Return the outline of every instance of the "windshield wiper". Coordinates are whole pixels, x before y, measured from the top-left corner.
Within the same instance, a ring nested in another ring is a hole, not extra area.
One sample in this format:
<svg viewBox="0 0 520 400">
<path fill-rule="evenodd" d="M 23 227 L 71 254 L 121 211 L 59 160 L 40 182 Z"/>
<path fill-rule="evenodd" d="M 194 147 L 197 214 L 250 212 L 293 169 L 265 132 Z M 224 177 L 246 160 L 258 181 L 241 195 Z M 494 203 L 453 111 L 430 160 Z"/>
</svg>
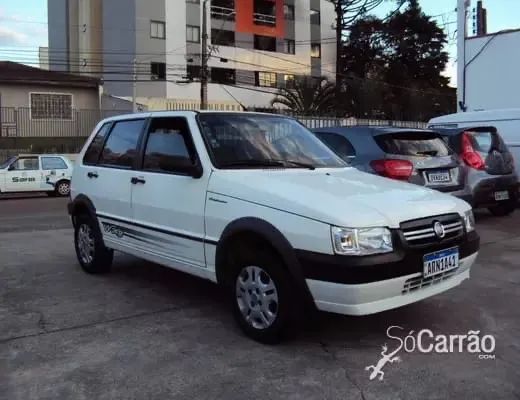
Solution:
<svg viewBox="0 0 520 400">
<path fill-rule="evenodd" d="M 282 167 L 285 165 L 283 161 L 273 160 L 248 159 L 242 160 L 237 160 L 221 163 L 220 162 L 220 166 L 224 167 L 245 166 L 272 167 Z"/>
<path fill-rule="evenodd" d="M 275 160 L 284 163 L 286 163 L 301 167 L 306 168 L 311 170 L 315 170 L 317 168 L 313 165 L 308 163 L 296 161 L 294 160 Z"/>
</svg>

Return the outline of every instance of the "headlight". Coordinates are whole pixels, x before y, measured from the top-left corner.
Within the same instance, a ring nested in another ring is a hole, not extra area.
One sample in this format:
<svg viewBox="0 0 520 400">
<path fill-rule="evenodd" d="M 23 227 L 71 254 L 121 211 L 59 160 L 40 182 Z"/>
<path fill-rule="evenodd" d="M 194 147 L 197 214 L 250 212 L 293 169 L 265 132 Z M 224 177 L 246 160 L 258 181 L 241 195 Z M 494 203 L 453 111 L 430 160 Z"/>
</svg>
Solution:
<svg viewBox="0 0 520 400">
<path fill-rule="evenodd" d="M 463 218 L 464 218 L 464 222 L 467 233 L 475 230 L 475 222 L 474 215 L 472 210 L 467 210 L 469 211 L 466 211 Z"/>
<path fill-rule="evenodd" d="M 359 229 L 353 228 L 341 228 L 332 226 L 331 231 L 332 239 L 334 251 L 338 254 L 347 255 L 358 255 L 358 256 L 382 253 L 387 253 L 393 251 L 390 229 L 384 228 L 363 228 Z"/>
</svg>

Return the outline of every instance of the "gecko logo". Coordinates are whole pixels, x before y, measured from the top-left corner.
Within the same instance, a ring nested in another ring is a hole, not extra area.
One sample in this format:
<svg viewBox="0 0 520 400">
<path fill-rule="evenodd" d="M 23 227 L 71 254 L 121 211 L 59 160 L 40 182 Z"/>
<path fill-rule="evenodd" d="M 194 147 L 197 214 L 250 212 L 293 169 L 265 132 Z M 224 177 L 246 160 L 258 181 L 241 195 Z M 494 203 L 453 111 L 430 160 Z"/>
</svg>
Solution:
<svg viewBox="0 0 520 400">
<path fill-rule="evenodd" d="M 480 336 L 480 331 L 470 331 L 466 334 L 460 335 L 436 335 L 429 329 L 422 329 L 416 333 L 412 330 L 403 338 L 391 334 L 391 330 L 396 331 L 397 329 L 404 330 L 404 328 L 397 326 L 390 326 L 386 332 L 388 338 L 393 340 L 397 343 L 389 353 L 386 342 L 382 347 L 381 357 L 376 364 L 365 367 L 365 371 L 370 371 L 369 379 L 372 380 L 377 377 L 381 382 L 385 374 L 382 369 L 389 363 L 391 364 L 402 361 L 398 353 L 402 350 L 409 353 L 417 350 L 422 353 L 446 353 L 465 352 L 477 354 L 479 359 L 484 360 L 495 359 L 494 353 L 496 343 L 493 335 L 486 335 Z"/>
</svg>

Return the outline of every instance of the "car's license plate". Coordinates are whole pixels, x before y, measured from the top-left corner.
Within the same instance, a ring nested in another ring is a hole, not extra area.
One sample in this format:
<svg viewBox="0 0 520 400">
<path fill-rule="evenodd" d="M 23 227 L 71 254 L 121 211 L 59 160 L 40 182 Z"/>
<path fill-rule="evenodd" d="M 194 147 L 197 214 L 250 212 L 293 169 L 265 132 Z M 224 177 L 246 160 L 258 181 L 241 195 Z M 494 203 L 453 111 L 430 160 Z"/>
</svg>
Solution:
<svg viewBox="0 0 520 400">
<path fill-rule="evenodd" d="M 450 177 L 450 173 L 448 172 L 436 172 L 434 173 L 429 173 L 428 175 L 428 179 L 430 183 L 441 183 L 450 182 L 451 178 Z"/>
<path fill-rule="evenodd" d="M 509 198 L 509 192 L 507 191 L 499 191 L 494 193 L 495 200 L 498 201 L 508 200 Z"/>
<path fill-rule="evenodd" d="M 425 278 L 439 274 L 457 268 L 459 264 L 459 252 L 457 247 L 447 249 L 427 254 L 423 256 L 423 260 L 424 264 L 423 269 L 423 277 Z"/>
</svg>

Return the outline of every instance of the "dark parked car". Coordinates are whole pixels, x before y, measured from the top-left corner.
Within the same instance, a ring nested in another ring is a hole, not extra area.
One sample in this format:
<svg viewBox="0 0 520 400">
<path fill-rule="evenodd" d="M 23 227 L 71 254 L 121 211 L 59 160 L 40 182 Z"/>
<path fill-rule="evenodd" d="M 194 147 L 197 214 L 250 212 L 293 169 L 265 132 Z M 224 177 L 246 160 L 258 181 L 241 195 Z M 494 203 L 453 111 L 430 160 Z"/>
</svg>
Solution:
<svg viewBox="0 0 520 400">
<path fill-rule="evenodd" d="M 462 198 L 467 198 L 469 193 L 464 184 L 465 180 L 465 171 L 457 155 L 443 140 L 438 132 L 426 130 L 389 127 L 358 126 L 354 127 L 338 127 L 314 129 L 314 134 L 342 158 L 353 166 L 363 171 L 381 175 L 386 177 L 405 181 L 455 195 Z"/>
<path fill-rule="evenodd" d="M 460 157 L 463 161 L 465 166 L 466 185 L 470 191 L 467 201 L 475 208 L 482 207 L 488 208 L 491 213 L 497 216 L 503 216 L 512 213 L 517 206 L 518 196 L 518 178 L 515 171 L 514 158 L 495 127 L 480 127 L 445 129 L 436 128 L 450 146 Z"/>
</svg>

